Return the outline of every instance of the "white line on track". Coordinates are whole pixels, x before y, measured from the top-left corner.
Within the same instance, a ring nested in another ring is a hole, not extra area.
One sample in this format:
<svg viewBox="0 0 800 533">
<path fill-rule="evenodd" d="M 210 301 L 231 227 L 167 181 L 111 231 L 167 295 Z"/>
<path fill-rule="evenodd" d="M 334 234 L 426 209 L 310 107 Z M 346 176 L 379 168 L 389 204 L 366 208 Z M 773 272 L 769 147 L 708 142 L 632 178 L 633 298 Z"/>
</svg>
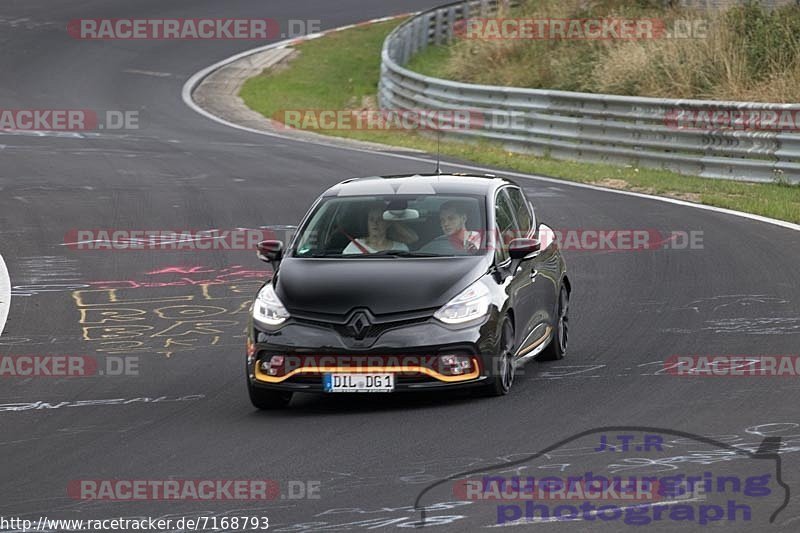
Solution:
<svg viewBox="0 0 800 533">
<path fill-rule="evenodd" d="M 11 297 L 11 289 L 10 280 L 7 268 L 1 254 L 0 257 L 0 335 L 2 334 L 6 321 L 10 307 Z"/>
<path fill-rule="evenodd" d="M 182 98 L 185 104 L 198 113 L 218 123 L 240 130 L 265 136 L 289 140 L 296 142 L 331 147 L 340 149 L 420 162 L 435 163 L 432 159 L 411 155 L 385 152 L 324 142 L 298 138 L 239 125 L 223 119 L 203 109 L 192 100 L 192 92 L 206 77 L 216 70 L 242 58 L 267 50 L 287 47 L 302 41 L 319 38 L 326 34 L 346 29 L 355 25 L 350 25 L 341 28 L 337 28 L 299 38 L 285 40 L 245 51 L 213 64 L 197 72 L 188 79 L 182 89 Z M 505 170 L 500 171 L 486 167 L 441 161 L 443 166 L 485 173 L 496 173 L 500 172 L 504 175 L 587 189 L 614 194 L 619 194 L 735 216 L 778 226 L 800 232 L 800 225 L 763 216 L 712 206 L 694 203 L 676 199 L 608 188 Z M 386 17 L 359 24 L 366 24 L 388 20 L 394 17 Z"/>
<path fill-rule="evenodd" d="M 126 69 L 122 71 L 125 73 L 143 75 L 155 77 L 170 77 L 174 74 L 169 73 L 154 71 L 143 70 L 135 69 Z"/>
</svg>

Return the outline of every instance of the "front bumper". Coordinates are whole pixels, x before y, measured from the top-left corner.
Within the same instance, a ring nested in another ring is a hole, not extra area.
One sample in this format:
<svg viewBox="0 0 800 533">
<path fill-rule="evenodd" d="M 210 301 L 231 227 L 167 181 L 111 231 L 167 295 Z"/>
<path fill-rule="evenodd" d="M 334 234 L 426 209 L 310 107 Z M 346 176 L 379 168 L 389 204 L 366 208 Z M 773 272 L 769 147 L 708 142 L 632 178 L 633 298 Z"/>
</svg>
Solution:
<svg viewBox="0 0 800 533">
<path fill-rule="evenodd" d="M 456 328 L 439 323 L 433 318 L 384 329 L 377 337 L 359 340 L 339 334 L 334 328 L 292 319 L 278 329 L 272 330 L 252 321 L 248 329 L 247 375 L 251 386 L 265 389 L 298 392 L 323 392 L 322 377 L 324 373 L 393 373 L 395 377 L 394 392 L 469 388 L 483 385 L 491 375 L 497 344 L 497 316 L 493 313 L 477 322 Z M 307 361 L 314 357 L 315 365 L 298 364 L 282 369 L 279 376 L 270 376 L 261 370 L 260 363 L 274 355 L 282 355 L 295 361 Z M 469 370 L 459 375 L 447 374 L 437 362 L 442 355 L 457 355 L 468 357 L 472 363 Z"/>
</svg>

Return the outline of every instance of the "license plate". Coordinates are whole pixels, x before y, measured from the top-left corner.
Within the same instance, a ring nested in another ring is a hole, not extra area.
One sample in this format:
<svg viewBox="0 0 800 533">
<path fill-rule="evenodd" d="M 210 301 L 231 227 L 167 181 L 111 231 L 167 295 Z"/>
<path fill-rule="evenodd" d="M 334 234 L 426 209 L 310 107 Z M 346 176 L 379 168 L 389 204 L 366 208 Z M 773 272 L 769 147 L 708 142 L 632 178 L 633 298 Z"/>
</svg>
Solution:
<svg viewBox="0 0 800 533">
<path fill-rule="evenodd" d="M 392 392 L 394 389 L 394 375 L 390 373 L 369 374 L 357 373 L 329 373 L 323 375 L 323 387 L 325 392 Z"/>
</svg>

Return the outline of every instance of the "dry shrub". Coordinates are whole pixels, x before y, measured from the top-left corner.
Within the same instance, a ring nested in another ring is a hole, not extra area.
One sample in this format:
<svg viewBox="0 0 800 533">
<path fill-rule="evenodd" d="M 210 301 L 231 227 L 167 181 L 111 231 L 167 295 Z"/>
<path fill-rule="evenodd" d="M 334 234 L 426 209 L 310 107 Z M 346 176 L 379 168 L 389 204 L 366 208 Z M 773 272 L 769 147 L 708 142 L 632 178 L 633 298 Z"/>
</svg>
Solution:
<svg viewBox="0 0 800 533">
<path fill-rule="evenodd" d="M 800 6 L 790 6 L 770 11 L 754 3 L 720 12 L 701 12 L 674 8 L 663 10 L 659 0 L 623 1 L 619 0 L 581 1 L 532 0 L 525 3 L 511 15 L 531 18 L 650 17 L 665 19 L 668 28 L 677 20 L 705 18 L 709 24 L 705 37 L 632 41 L 470 40 L 457 42 L 443 72 L 445 76 L 468 82 L 526 87 L 660 97 L 785 102 L 800 102 Z"/>
</svg>

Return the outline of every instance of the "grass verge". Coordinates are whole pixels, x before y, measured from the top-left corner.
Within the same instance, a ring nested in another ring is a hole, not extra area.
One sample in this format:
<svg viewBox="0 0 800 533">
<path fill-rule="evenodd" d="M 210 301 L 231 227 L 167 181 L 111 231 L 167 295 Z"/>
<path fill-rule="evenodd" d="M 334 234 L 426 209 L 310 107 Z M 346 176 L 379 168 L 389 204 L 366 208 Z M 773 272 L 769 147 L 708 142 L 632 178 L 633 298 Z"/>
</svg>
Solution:
<svg viewBox="0 0 800 533">
<path fill-rule="evenodd" d="M 386 36 L 399 22 L 393 21 L 344 31 L 300 44 L 297 48 L 301 53 L 287 67 L 273 72 L 266 72 L 247 81 L 240 94 L 248 106 L 269 118 L 279 117 L 284 110 L 314 109 L 318 110 L 373 109 L 377 106 L 375 98 L 380 68 L 380 49 Z M 508 152 L 496 143 L 482 142 L 477 144 L 442 141 L 441 154 L 490 166 L 627 190 L 671 197 L 748 212 L 783 220 L 800 223 L 800 185 L 746 183 L 686 176 L 667 171 L 557 160 Z M 436 153 L 436 140 L 409 130 L 315 130 L 320 133 L 422 150 Z M 444 58 L 443 54 L 438 58 L 427 56 L 426 62 Z"/>
</svg>

